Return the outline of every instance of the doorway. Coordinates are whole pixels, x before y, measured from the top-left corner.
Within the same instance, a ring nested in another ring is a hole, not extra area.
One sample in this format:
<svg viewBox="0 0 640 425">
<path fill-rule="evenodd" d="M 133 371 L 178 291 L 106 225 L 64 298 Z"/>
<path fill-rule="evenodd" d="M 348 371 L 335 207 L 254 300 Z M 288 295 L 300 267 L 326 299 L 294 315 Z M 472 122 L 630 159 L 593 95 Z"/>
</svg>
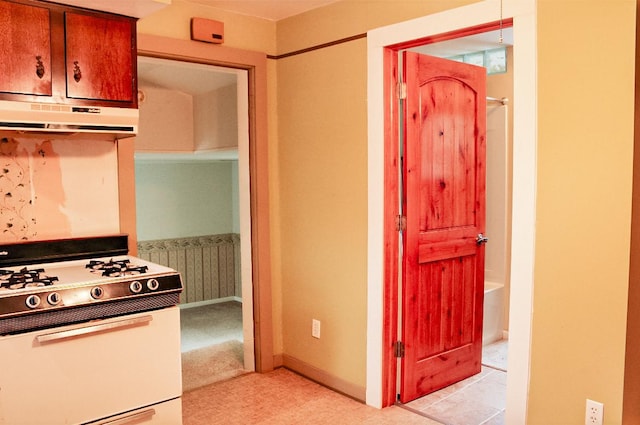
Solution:
<svg viewBox="0 0 640 425">
<path fill-rule="evenodd" d="M 390 332 L 389 321 L 380 303 L 389 295 L 383 281 L 394 276 L 393 271 L 385 270 L 384 233 L 381 223 L 388 223 L 384 213 L 385 198 L 380 188 L 384 186 L 385 134 L 388 113 L 385 109 L 385 91 L 393 90 L 385 79 L 385 61 L 393 52 L 392 46 L 412 47 L 422 44 L 430 37 L 462 31 L 490 22 L 496 22 L 500 9 L 497 2 L 482 2 L 368 32 L 369 66 L 369 229 L 368 328 L 367 403 L 376 406 L 387 405 L 394 402 L 395 394 L 387 391 L 396 385 L 384 371 L 386 362 L 380 350 L 387 352 Z M 536 102 L 535 79 L 535 3 L 527 1 L 515 3 L 505 2 L 503 18 L 513 18 L 514 44 L 519 48 L 514 60 L 514 68 L 518 71 L 514 80 L 514 116 L 513 185 L 518 195 L 513 198 L 512 252 L 517 252 L 517 261 L 513 260 L 510 274 L 511 282 L 519 282 L 513 286 L 509 298 L 511 306 L 516 306 L 509 318 L 509 358 L 519 358 L 509 369 L 506 422 L 524 423 L 526 416 L 529 356 L 535 198 L 534 194 L 536 133 L 535 106 Z"/>
<path fill-rule="evenodd" d="M 138 226 L 138 254 L 176 269 L 182 273 L 184 289 L 181 299 L 183 368 L 183 387 L 187 390 L 255 369 L 251 244 L 248 172 L 248 76 L 245 70 L 159 58 L 138 56 L 140 124 L 135 153 Z"/>
</svg>

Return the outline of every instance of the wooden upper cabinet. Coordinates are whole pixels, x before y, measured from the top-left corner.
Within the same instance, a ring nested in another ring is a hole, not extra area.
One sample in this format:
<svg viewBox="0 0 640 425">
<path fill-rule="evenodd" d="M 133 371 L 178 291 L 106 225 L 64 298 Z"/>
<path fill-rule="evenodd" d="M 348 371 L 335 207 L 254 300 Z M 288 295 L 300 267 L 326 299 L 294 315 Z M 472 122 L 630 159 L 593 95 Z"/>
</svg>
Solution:
<svg viewBox="0 0 640 425">
<path fill-rule="evenodd" d="M 32 0 L 0 0 L 0 99 L 64 104 L 137 108 L 136 18 L 127 17 Z"/>
<path fill-rule="evenodd" d="M 51 30 L 50 11 L 46 8 L 22 4 L 6 2 L 0 2 L 0 92 L 20 94 L 52 96 L 51 41 L 50 36 Z"/>
<path fill-rule="evenodd" d="M 67 12 L 65 16 L 66 75 L 67 98 L 88 99 L 114 101 L 133 102 L 138 93 L 134 86 L 136 77 L 134 56 L 135 48 L 135 21 L 125 18 L 107 17 Z"/>
</svg>

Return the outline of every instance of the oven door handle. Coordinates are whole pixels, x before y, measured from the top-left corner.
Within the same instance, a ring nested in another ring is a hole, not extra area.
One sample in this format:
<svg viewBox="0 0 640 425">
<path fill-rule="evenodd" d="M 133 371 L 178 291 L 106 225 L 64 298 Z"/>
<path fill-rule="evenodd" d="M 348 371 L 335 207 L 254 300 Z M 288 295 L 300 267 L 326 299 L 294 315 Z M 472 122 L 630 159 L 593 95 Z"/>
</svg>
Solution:
<svg viewBox="0 0 640 425">
<path fill-rule="evenodd" d="M 112 420 L 108 420 L 104 422 L 99 422 L 95 425 L 123 425 L 135 423 L 141 423 L 138 421 L 147 420 L 153 417 L 156 413 L 155 409 L 151 408 L 140 412 L 132 414 L 127 416 Z"/>
<path fill-rule="evenodd" d="M 88 336 L 94 334 L 108 331 L 112 331 L 128 327 L 145 325 L 151 322 L 153 318 L 151 315 L 148 315 L 135 318 L 116 321 L 77 328 L 69 330 L 61 331 L 48 334 L 39 335 L 35 338 L 39 344 L 55 342 L 81 336 Z"/>
</svg>

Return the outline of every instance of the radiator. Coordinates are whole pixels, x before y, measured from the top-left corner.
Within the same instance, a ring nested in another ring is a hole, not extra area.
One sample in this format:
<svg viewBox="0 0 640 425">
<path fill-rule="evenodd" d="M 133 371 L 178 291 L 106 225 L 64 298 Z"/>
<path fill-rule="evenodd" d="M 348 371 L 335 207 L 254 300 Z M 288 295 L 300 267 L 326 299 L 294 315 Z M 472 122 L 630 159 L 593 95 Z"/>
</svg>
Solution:
<svg viewBox="0 0 640 425">
<path fill-rule="evenodd" d="M 181 273 L 184 289 L 181 298 L 181 303 L 189 303 L 231 297 L 241 297 L 240 268 L 240 240 L 238 234 L 222 234 L 215 235 L 148 241 L 142 241 L 138 243 L 138 257 L 159 264 L 167 266 L 176 270 Z"/>
</svg>

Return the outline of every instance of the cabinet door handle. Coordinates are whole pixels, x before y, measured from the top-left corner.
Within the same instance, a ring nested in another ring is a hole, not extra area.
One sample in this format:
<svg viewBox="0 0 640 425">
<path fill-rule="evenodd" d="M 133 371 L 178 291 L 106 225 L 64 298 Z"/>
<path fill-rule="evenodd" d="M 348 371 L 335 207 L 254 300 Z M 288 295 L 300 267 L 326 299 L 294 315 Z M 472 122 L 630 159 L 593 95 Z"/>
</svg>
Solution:
<svg viewBox="0 0 640 425">
<path fill-rule="evenodd" d="M 82 327 L 69 330 L 40 335 L 36 337 L 37 342 L 41 344 L 65 340 L 72 337 L 85 336 L 102 332 L 121 329 L 127 327 L 145 325 L 151 322 L 153 318 L 151 315 L 147 315 L 129 319 L 127 319 Z"/>
<path fill-rule="evenodd" d="M 74 79 L 77 83 L 78 82 L 80 81 L 82 77 L 82 73 L 80 68 L 79 65 L 78 61 L 74 61 L 74 70 L 73 68 L 74 75 Z"/>
<path fill-rule="evenodd" d="M 41 79 L 42 79 L 45 73 L 45 68 L 40 55 L 36 56 L 36 75 Z"/>
</svg>

